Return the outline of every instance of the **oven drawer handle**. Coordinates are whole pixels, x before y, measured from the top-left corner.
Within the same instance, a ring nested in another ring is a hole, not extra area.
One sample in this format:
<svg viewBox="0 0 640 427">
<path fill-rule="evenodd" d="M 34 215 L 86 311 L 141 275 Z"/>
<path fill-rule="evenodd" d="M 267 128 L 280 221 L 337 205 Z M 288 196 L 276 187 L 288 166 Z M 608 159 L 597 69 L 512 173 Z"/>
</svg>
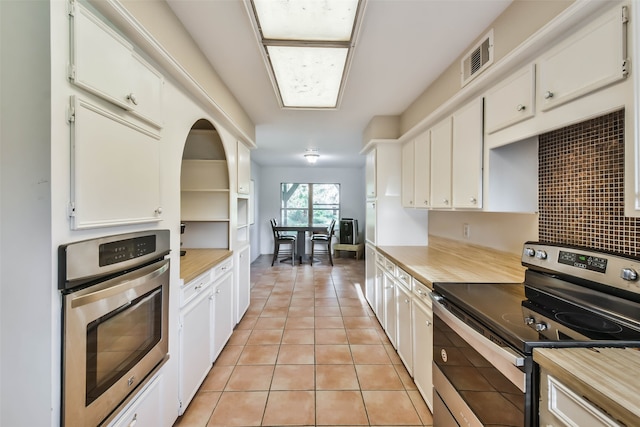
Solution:
<svg viewBox="0 0 640 427">
<path fill-rule="evenodd" d="M 437 303 L 433 305 L 434 317 L 437 315 L 456 333 L 462 338 L 504 375 L 523 392 L 525 391 L 525 374 L 517 367 L 524 366 L 524 357 L 511 349 L 498 346 L 473 329 L 453 314 L 441 303 L 443 297 L 439 295 L 432 295 L 432 299 Z"/>
<path fill-rule="evenodd" d="M 167 259 L 151 265 L 104 282 L 100 284 L 100 289 L 87 293 L 82 292 L 86 290 L 77 291 L 72 297 L 71 302 L 72 309 L 116 295 L 120 294 L 130 289 L 134 289 L 143 286 L 137 294 L 141 295 L 158 286 L 159 285 L 152 280 L 166 273 L 169 269 L 169 260 Z"/>
</svg>

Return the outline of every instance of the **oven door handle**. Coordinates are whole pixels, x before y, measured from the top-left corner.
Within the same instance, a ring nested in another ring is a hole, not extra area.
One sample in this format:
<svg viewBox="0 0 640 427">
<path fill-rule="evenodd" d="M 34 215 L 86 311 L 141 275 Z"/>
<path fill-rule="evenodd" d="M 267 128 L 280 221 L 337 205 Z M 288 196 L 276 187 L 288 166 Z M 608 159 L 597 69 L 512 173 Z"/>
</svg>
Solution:
<svg viewBox="0 0 640 427">
<path fill-rule="evenodd" d="M 438 295 L 433 297 L 434 302 L 433 307 L 434 316 L 437 315 L 456 333 L 522 391 L 525 392 L 525 373 L 517 367 L 524 366 L 524 357 L 509 348 L 502 347 L 492 342 L 479 333 L 474 330 L 469 326 L 444 307 L 440 301 L 443 298 Z"/>
<path fill-rule="evenodd" d="M 169 258 L 158 262 L 107 281 L 103 282 L 97 288 L 85 289 L 75 292 L 71 294 L 71 308 L 75 308 L 114 296 L 130 290 L 136 290 L 129 295 L 129 302 L 139 296 L 159 286 L 154 279 L 166 273 L 169 268 Z"/>
</svg>

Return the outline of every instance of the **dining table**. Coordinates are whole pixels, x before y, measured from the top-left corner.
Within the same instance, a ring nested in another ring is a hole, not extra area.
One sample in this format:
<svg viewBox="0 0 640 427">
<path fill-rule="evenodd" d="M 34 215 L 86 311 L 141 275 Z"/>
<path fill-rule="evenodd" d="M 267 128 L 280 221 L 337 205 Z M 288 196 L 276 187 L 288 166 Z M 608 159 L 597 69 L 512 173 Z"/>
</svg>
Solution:
<svg viewBox="0 0 640 427">
<path fill-rule="evenodd" d="M 308 259 L 306 252 L 306 240 L 305 236 L 306 232 L 317 233 L 328 233 L 328 226 L 288 226 L 285 225 L 281 226 L 277 226 L 273 229 L 278 232 L 296 232 L 297 234 L 296 252 L 298 260 L 301 264 Z M 280 261 L 285 263 L 288 259 L 286 258 Z"/>
</svg>

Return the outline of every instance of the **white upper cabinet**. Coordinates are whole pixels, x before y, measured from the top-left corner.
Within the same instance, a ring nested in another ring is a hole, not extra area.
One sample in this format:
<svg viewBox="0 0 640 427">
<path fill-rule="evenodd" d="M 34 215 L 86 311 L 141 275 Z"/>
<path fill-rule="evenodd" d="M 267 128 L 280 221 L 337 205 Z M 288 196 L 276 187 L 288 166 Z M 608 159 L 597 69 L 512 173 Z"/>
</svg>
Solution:
<svg viewBox="0 0 640 427">
<path fill-rule="evenodd" d="M 551 49 L 539 58 L 538 65 L 538 80 L 537 103 L 541 111 L 546 111 L 607 85 L 622 79 L 627 75 L 626 56 L 626 21 L 623 17 L 623 8 L 617 7 L 605 13 L 558 45 Z"/>
<path fill-rule="evenodd" d="M 431 167 L 430 163 L 431 151 L 431 136 L 430 132 L 424 132 L 415 139 L 414 144 L 415 165 L 414 166 L 414 184 L 415 206 L 421 208 L 426 208 L 430 206 Z"/>
<path fill-rule="evenodd" d="M 401 182 L 402 190 L 401 195 L 401 199 L 403 207 L 415 207 L 414 190 L 415 192 L 414 183 L 414 164 L 415 148 L 414 141 L 409 141 L 402 146 L 402 159 Z"/>
<path fill-rule="evenodd" d="M 478 98 L 453 114 L 452 159 L 452 190 L 453 208 L 482 208 L 482 174 L 483 152 L 483 98 Z"/>
<path fill-rule="evenodd" d="M 72 219 L 72 229 L 80 229 L 159 221 L 162 213 L 160 185 L 160 147 L 156 136 L 145 129 L 123 119 L 108 108 L 104 108 L 77 97 L 72 97 L 70 109 L 71 141 L 71 196 L 70 215 Z"/>
<path fill-rule="evenodd" d="M 245 144 L 238 140 L 237 145 L 237 193 L 248 196 L 250 193 L 251 169 L 250 160 L 250 150 Z"/>
<path fill-rule="evenodd" d="M 452 142 L 452 118 L 449 116 L 434 126 L 431 130 L 431 160 L 430 164 L 431 174 L 431 206 L 435 208 L 451 208 L 451 192 Z"/>
<path fill-rule="evenodd" d="M 485 114 L 486 132 L 490 134 L 534 116 L 535 112 L 535 65 L 529 65 L 510 76 L 510 77 L 487 92 L 485 99 Z"/>
<path fill-rule="evenodd" d="M 420 135 L 415 139 L 404 144 L 402 151 L 402 203 L 403 207 L 407 207 L 426 208 L 430 207 L 429 201 L 430 195 L 430 172 L 431 168 L 430 161 L 430 132 L 426 131 Z"/>
<path fill-rule="evenodd" d="M 114 104 L 159 129 L 162 127 L 162 95 L 164 80 L 161 74 L 134 52 L 133 46 L 79 3 L 74 2 L 71 13 L 71 56 L 69 78 L 77 86 Z"/>
<path fill-rule="evenodd" d="M 365 172 L 366 184 L 366 197 L 369 199 L 376 198 L 376 150 L 375 148 L 367 153 L 366 158 Z"/>
</svg>

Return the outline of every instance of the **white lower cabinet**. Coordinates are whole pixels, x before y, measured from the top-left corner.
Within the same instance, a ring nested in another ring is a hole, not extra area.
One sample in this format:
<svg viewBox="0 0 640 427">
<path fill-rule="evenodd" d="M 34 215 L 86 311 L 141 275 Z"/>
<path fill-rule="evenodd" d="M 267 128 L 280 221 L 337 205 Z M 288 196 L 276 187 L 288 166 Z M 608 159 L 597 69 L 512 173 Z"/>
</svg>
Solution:
<svg viewBox="0 0 640 427">
<path fill-rule="evenodd" d="M 375 295 L 376 260 L 376 250 L 374 246 L 370 244 L 366 244 L 365 253 L 365 268 L 366 272 L 365 276 L 365 298 L 373 310 L 376 304 Z"/>
<path fill-rule="evenodd" d="M 602 427 L 621 427 L 622 425 L 613 419 L 601 409 L 595 406 L 582 396 L 574 392 L 556 378 L 548 374 L 546 370 L 542 368 L 540 382 L 540 405 L 539 414 L 540 416 L 539 425 L 543 427 L 568 427 L 579 426 Z"/>
<path fill-rule="evenodd" d="M 432 372 L 433 350 L 433 313 L 431 307 L 421 301 L 420 297 L 414 297 L 411 312 L 412 317 L 413 341 L 413 375 L 414 381 L 418 389 L 429 408 L 433 411 L 433 387 Z"/>
<path fill-rule="evenodd" d="M 192 299 L 190 303 L 181 309 L 180 316 L 179 340 L 180 344 L 179 365 L 179 393 L 180 405 L 179 414 L 182 415 L 204 379 L 208 373 L 211 367 L 210 349 L 212 344 L 212 308 L 213 300 L 211 292 L 211 282 L 195 286 L 202 286 L 198 291 L 198 295 Z M 188 287 L 194 282 L 189 282 Z"/>
<path fill-rule="evenodd" d="M 182 415 L 210 370 L 215 360 L 233 332 L 234 323 L 234 301 L 233 258 L 227 258 L 212 269 L 199 276 L 185 285 L 181 290 L 181 305 L 179 319 L 180 323 L 179 332 L 179 415 Z"/>
<path fill-rule="evenodd" d="M 375 305 L 372 307 L 381 325 L 384 323 L 384 273 L 385 269 L 384 264 L 386 260 L 381 254 L 376 254 L 374 287 L 375 285 Z"/>
<path fill-rule="evenodd" d="M 413 344 L 411 310 L 412 312 L 412 298 L 410 292 L 401 284 L 396 287 L 396 303 L 397 325 L 397 334 L 396 338 L 397 350 L 399 356 L 410 375 L 413 375 Z"/>
<path fill-rule="evenodd" d="M 110 424 L 109 427 L 156 427 L 164 425 L 162 417 L 162 412 L 158 409 L 162 407 L 162 382 L 163 378 L 162 374 L 159 374 L 154 378 L 144 387 L 140 393 L 124 411 L 121 415 Z"/>
<path fill-rule="evenodd" d="M 248 245 L 239 250 L 236 255 L 236 279 L 234 315 L 234 324 L 239 323 L 249 306 L 250 302 L 250 246 Z"/>
<path fill-rule="evenodd" d="M 213 290 L 213 324 L 212 330 L 213 336 L 211 342 L 211 363 L 215 361 L 231 335 L 235 324 L 234 318 L 233 303 L 234 298 L 233 293 L 233 277 L 230 271 L 214 283 Z"/>
<path fill-rule="evenodd" d="M 383 327 L 390 341 L 394 348 L 396 347 L 396 329 L 397 323 L 396 306 L 395 291 L 396 285 L 394 277 L 388 271 L 383 274 L 383 301 L 384 299 L 383 308 Z"/>
</svg>

